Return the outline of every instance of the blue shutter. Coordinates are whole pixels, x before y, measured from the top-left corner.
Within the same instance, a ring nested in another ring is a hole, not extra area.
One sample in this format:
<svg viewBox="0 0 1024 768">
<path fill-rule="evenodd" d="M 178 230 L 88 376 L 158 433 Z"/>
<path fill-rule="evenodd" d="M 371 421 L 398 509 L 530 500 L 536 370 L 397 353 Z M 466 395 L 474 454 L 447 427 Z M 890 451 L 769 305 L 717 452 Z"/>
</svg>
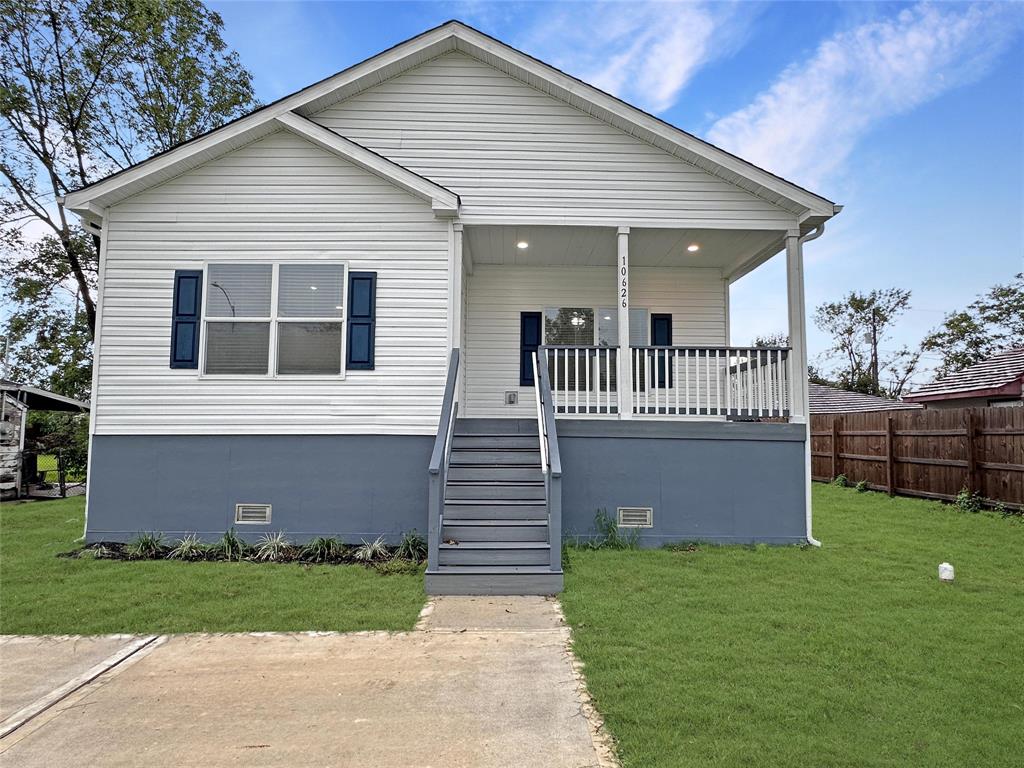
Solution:
<svg viewBox="0 0 1024 768">
<path fill-rule="evenodd" d="M 198 369 L 199 360 L 200 324 L 201 315 L 203 274 L 202 270 L 176 270 L 174 274 L 174 286 L 172 308 L 170 367 L 174 369 Z"/>
<path fill-rule="evenodd" d="M 540 312 L 521 312 L 520 335 L 520 386 L 534 386 L 534 380 L 532 360 L 532 356 L 538 349 L 541 343 L 542 325 Z"/>
<path fill-rule="evenodd" d="M 348 316 L 346 370 L 374 370 L 375 332 L 375 317 L 376 301 L 375 296 L 377 272 L 350 272 L 348 280 Z"/>
</svg>

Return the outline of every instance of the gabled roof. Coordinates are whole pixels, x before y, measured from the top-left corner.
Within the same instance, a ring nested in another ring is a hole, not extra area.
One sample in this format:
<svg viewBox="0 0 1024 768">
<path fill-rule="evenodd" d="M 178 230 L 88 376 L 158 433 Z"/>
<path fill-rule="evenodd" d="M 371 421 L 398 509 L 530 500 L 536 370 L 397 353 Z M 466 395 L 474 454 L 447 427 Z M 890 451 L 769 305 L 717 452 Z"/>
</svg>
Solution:
<svg viewBox="0 0 1024 768">
<path fill-rule="evenodd" d="M 708 143 L 458 21 L 449 21 L 323 80 L 209 132 L 65 196 L 65 206 L 86 217 L 94 217 L 106 207 L 281 128 L 278 119 L 293 113 L 306 117 L 447 52 L 462 51 L 527 84 L 791 212 L 808 228 L 833 216 L 838 208 L 830 201 Z"/>
<path fill-rule="evenodd" d="M 906 396 L 906 400 L 917 402 L 968 397 L 1012 396 L 1021 395 L 1024 384 L 1024 348 L 1017 348 L 998 353 L 963 370 L 925 385 L 914 392 Z"/>
<path fill-rule="evenodd" d="M 836 388 L 809 382 L 810 414 L 832 414 L 862 412 L 885 410 L 918 409 L 923 406 Z"/>
</svg>

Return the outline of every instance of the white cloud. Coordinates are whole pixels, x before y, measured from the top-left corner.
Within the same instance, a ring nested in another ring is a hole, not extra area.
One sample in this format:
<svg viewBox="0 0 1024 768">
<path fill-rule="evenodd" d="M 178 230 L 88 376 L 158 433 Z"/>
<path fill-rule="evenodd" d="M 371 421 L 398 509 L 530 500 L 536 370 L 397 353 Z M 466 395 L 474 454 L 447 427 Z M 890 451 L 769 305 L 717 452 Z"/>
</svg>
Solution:
<svg viewBox="0 0 1024 768">
<path fill-rule="evenodd" d="M 812 57 L 783 71 L 769 88 L 757 96 L 751 104 L 717 121 L 707 135 L 710 141 L 772 171 L 812 187 L 841 169 L 857 142 L 881 120 L 908 111 L 950 89 L 970 83 L 983 76 L 1021 30 L 1021 9 L 1010 4 L 974 5 L 940 5 L 920 4 L 884 20 L 872 21 L 840 33 L 821 43 Z"/>
<path fill-rule="evenodd" d="M 680 93 L 696 72 L 710 61 L 730 54 L 743 42 L 749 21 L 758 11 L 755 5 L 739 6 L 733 4 L 688 2 L 638 2 L 621 3 L 570 4 L 556 13 L 542 15 L 518 41 L 524 50 L 591 84 L 652 112 L 661 112 L 674 105 Z"/>
</svg>

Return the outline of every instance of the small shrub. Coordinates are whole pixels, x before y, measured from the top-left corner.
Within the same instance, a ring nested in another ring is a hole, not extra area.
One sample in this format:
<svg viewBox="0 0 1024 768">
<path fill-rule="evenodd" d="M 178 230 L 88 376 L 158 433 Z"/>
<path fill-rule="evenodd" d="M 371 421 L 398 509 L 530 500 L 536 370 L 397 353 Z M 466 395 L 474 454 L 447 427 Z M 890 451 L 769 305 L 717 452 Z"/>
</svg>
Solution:
<svg viewBox="0 0 1024 768">
<path fill-rule="evenodd" d="M 209 552 L 210 547 L 202 542 L 196 533 L 191 533 L 182 538 L 167 554 L 168 559 L 176 559 L 188 561 L 201 560 L 205 558 Z"/>
<path fill-rule="evenodd" d="M 422 563 L 398 557 L 395 557 L 390 559 L 373 563 L 373 568 L 382 575 L 412 575 L 421 573 L 423 569 Z"/>
<path fill-rule="evenodd" d="M 237 535 L 234 528 L 230 528 L 222 537 L 213 549 L 219 556 L 229 561 L 239 561 L 243 559 L 249 550 L 249 546 L 242 540 Z"/>
<path fill-rule="evenodd" d="M 427 542 L 415 529 L 403 535 L 395 553 L 395 557 L 418 563 L 421 562 L 427 558 Z"/>
<path fill-rule="evenodd" d="M 669 551 L 676 552 L 695 552 L 700 551 L 699 543 L 694 541 L 682 541 L 665 544 L 663 548 Z"/>
<path fill-rule="evenodd" d="M 848 487 L 849 483 L 848 479 L 845 474 L 840 474 L 832 480 L 832 486 L 843 488 Z"/>
<path fill-rule="evenodd" d="M 150 532 L 141 533 L 126 546 L 126 554 L 131 559 L 149 559 L 161 557 L 165 548 L 163 541 L 164 538 L 162 533 Z"/>
<path fill-rule="evenodd" d="M 856 491 L 860 493 L 866 493 L 869 489 L 867 479 L 860 481 L 856 483 L 855 487 Z"/>
<path fill-rule="evenodd" d="M 303 561 L 320 563 L 333 562 L 341 558 L 345 548 L 338 539 L 331 537 L 316 537 L 311 540 L 301 549 L 300 556 Z"/>
<path fill-rule="evenodd" d="M 284 531 L 279 531 L 273 534 L 267 533 L 260 537 L 255 548 L 254 560 L 265 562 L 283 562 L 291 559 L 294 553 L 294 548 L 291 542 L 286 539 Z"/>
<path fill-rule="evenodd" d="M 358 561 L 368 563 L 389 559 L 390 554 L 382 536 L 376 539 L 372 542 L 362 541 L 361 545 L 356 548 L 353 553 L 353 558 Z"/>
<path fill-rule="evenodd" d="M 961 489 L 953 503 L 962 512 L 976 513 L 981 511 L 983 506 L 983 499 L 980 493 L 976 492 L 971 492 L 966 486 Z"/>
<path fill-rule="evenodd" d="M 636 549 L 638 545 L 639 535 L 638 529 L 630 529 L 627 534 L 623 534 L 619 529 L 616 518 L 608 514 L 607 509 L 599 509 L 595 515 L 595 528 L 597 532 L 596 537 L 590 540 L 587 546 L 591 549 Z"/>
</svg>

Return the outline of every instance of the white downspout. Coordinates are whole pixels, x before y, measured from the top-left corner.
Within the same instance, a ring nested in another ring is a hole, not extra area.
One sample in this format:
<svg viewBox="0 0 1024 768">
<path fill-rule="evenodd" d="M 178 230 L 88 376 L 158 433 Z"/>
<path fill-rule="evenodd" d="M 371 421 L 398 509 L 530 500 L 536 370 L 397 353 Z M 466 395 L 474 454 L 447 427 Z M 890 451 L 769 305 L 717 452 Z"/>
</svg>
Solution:
<svg viewBox="0 0 1024 768">
<path fill-rule="evenodd" d="M 805 509 L 806 541 L 812 546 L 821 547 L 823 543 L 812 536 L 811 461 L 811 416 L 809 410 L 809 399 L 807 381 L 806 320 L 804 293 L 803 256 L 802 246 L 805 242 L 809 242 L 821 236 L 824 231 L 824 222 L 805 235 L 792 238 L 795 248 L 787 247 L 788 267 L 790 274 L 790 297 L 791 335 L 790 344 L 798 358 L 797 365 L 800 372 L 800 396 L 802 400 L 799 415 L 804 419 L 806 426 L 806 435 L 804 455 L 805 483 Z M 793 322 L 794 315 L 798 315 L 798 322 Z M 795 299 L 798 306 L 792 306 Z"/>
</svg>

